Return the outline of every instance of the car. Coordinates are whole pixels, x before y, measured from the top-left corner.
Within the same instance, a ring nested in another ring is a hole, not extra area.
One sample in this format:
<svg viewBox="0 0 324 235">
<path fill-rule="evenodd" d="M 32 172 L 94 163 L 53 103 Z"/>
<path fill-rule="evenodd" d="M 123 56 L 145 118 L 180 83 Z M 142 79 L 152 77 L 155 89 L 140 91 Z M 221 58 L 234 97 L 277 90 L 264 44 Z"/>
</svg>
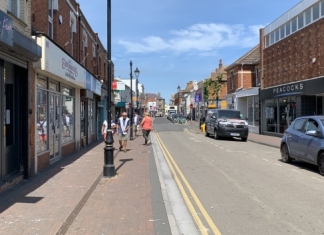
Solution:
<svg viewBox="0 0 324 235">
<path fill-rule="evenodd" d="M 310 163 L 318 166 L 319 172 L 322 176 L 324 173 L 324 116 L 302 116 L 294 120 L 285 131 L 283 136 L 281 142 L 280 146 L 281 158 L 283 162 L 288 163 L 294 160 L 298 160 Z"/>
<path fill-rule="evenodd" d="M 162 112 L 158 112 L 154 115 L 157 117 L 162 117 Z"/>
<path fill-rule="evenodd" d="M 213 135 L 215 139 L 219 139 L 223 137 L 239 137 L 243 141 L 247 141 L 248 135 L 249 133 L 248 124 L 239 110 L 225 109 L 209 109 L 207 113 L 205 121 L 205 136 Z"/>
</svg>

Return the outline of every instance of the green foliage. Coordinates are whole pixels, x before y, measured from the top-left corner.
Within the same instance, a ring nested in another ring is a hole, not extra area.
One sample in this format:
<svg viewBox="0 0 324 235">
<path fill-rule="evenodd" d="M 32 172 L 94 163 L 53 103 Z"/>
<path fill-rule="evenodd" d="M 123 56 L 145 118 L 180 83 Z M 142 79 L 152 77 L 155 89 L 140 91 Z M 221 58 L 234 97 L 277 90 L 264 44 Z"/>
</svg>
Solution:
<svg viewBox="0 0 324 235">
<path fill-rule="evenodd" d="M 216 93 L 216 103 L 218 109 L 219 94 L 223 86 L 222 81 L 222 74 L 219 74 L 216 79 L 217 80 L 213 82 L 213 90 L 215 95 Z"/>
<path fill-rule="evenodd" d="M 208 104 L 208 100 L 210 95 L 213 96 L 215 95 L 216 97 L 216 105 L 218 105 L 219 95 L 219 94 L 221 90 L 224 85 L 222 82 L 222 79 L 223 75 L 221 74 L 219 74 L 216 79 L 216 81 L 212 81 L 212 79 L 210 78 L 205 80 L 204 85 L 203 83 L 204 100 L 207 101 L 207 105 Z"/>
<path fill-rule="evenodd" d="M 205 101 L 206 101 L 208 105 L 209 94 L 210 96 L 209 91 L 209 89 L 211 85 L 212 81 L 210 77 L 209 79 L 206 79 L 203 84 L 203 90 L 204 98 L 203 96 L 204 100 Z"/>
</svg>

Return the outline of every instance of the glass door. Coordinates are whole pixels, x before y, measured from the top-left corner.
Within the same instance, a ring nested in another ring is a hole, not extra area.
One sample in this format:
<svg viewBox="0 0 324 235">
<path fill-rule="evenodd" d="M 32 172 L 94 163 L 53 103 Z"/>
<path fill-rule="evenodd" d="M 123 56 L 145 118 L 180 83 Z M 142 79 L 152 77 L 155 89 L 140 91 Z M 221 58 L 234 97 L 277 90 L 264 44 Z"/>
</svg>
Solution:
<svg viewBox="0 0 324 235">
<path fill-rule="evenodd" d="M 61 99 L 60 95 L 50 93 L 49 118 L 49 123 L 50 121 L 49 131 L 49 138 L 50 158 L 52 159 L 60 156 L 61 142 L 61 108 L 60 103 L 61 105 Z"/>
</svg>

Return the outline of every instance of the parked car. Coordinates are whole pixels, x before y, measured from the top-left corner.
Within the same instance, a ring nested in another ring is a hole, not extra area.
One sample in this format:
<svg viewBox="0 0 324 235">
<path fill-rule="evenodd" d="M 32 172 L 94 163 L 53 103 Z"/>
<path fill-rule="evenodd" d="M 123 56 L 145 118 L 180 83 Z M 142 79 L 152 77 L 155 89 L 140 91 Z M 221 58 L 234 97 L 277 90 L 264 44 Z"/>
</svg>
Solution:
<svg viewBox="0 0 324 235">
<path fill-rule="evenodd" d="M 162 117 L 162 112 L 157 112 L 155 115 L 155 117 Z"/>
<path fill-rule="evenodd" d="M 239 110 L 225 109 L 209 109 L 205 121 L 206 126 L 205 127 L 205 136 L 213 135 L 215 139 L 219 139 L 223 137 L 240 137 L 242 141 L 247 141 L 249 131 L 248 128 L 248 124 Z"/>
<path fill-rule="evenodd" d="M 313 164 L 318 166 L 320 175 L 324 175 L 324 125 L 323 127 L 324 120 L 324 116 L 306 116 L 302 117 L 296 118 L 286 130 L 283 137 L 282 137 L 280 150 L 281 152 L 281 157 L 283 162 L 288 163 L 294 160 L 299 160 Z"/>
</svg>

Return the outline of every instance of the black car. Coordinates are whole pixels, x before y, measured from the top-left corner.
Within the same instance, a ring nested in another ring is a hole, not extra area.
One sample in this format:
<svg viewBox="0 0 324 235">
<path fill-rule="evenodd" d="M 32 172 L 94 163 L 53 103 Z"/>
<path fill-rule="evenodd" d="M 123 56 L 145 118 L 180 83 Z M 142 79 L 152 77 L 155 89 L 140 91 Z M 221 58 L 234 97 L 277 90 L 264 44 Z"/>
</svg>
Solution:
<svg viewBox="0 0 324 235">
<path fill-rule="evenodd" d="M 208 110 L 205 122 L 206 125 L 205 130 L 205 136 L 213 135 L 216 140 L 222 137 L 240 137 L 243 141 L 247 141 L 249 131 L 248 128 L 248 124 L 244 118 L 240 111 L 236 110 L 226 109 L 212 109 Z"/>
</svg>

